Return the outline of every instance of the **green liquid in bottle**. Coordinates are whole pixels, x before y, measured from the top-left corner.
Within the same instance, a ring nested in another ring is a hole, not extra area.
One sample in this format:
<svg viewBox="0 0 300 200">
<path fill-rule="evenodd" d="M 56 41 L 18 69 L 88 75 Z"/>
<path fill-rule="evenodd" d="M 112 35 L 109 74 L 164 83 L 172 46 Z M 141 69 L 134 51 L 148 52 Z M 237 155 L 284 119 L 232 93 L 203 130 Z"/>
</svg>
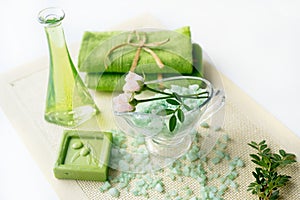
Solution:
<svg viewBox="0 0 300 200">
<path fill-rule="evenodd" d="M 71 59 L 65 40 L 63 29 L 60 22 L 64 19 L 64 14 L 62 10 L 55 8 L 49 8 L 40 12 L 39 17 L 40 23 L 44 24 L 50 53 L 50 64 L 48 85 L 45 114 L 45 118 L 48 122 L 64 126 L 73 127 L 77 126 L 89 119 L 98 112 L 98 110 L 91 96 L 80 77 Z"/>
</svg>

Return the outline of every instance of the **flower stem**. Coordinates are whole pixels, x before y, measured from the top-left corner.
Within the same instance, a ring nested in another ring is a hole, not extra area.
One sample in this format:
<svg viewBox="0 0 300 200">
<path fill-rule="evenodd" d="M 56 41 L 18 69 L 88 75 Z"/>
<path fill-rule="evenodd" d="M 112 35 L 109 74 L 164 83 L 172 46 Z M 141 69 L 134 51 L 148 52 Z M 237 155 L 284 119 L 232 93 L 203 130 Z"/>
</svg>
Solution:
<svg viewBox="0 0 300 200">
<path fill-rule="evenodd" d="M 171 97 L 170 96 L 166 96 L 164 97 L 160 97 L 149 99 L 143 99 L 137 100 L 136 99 L 137 103 L 141 103 L 146 102 L 157 100 L 167 99 Z"/>
<path fill-rule="evenodd" d="M 203 92 L 195 94 L 184 95 L 176 94 L 180 97 L 187 98 L 194 98 L 192 97 L 197 98 L 204 98 L 202 97 L 198 97 L 199 95 L 208 94 L 207 90 L 206 92 Z M 206 99 L 208 96 L 205 96 Z"/>
<path fill-rule="evenodd" d="M 144 85 L 145 88 L 153 92 L 162 94 L 170 96 L 174 96 L 173 95 L 162 91 L 151 88 L 146 85 Z"/>
<path fill-rule="evenodd" d="M 201 92 L 196 94 L 192 94 L 184 95 L 176 94 L 180 97 L 185 98 L 193 98 L 193 97 L 197 99 L 198 98 L 208 98 L 208 96 L 202 97 L 198 97 L 199 95 L 208 94 L 208 93 L 206 90 L 205 92 Z M 162 94 L 167 95 L 171 97 L 176 97 L 172 94 L 168 93 L 158 90 L 151 88 L 146 85 L 144 85 L 145 89 L 147 89 L 153 92 Z"/>
<path fill-rule="evenodd" d="M 148 90 L 153 92 L 162 94 L 167 96 L 153 98 L 149 99 L 141 99 L 139 100 L 135 99 L 135 105 L 139 103 L 147 102 L 152 101 L 166 99 L 172 98 L 176 98 L 174 94 L 167 93 L 162 91 L 151 88 L 146 85 L 144 85 L 144 89 L 148 89 Z M 208 96 L 200 96 L 198 95 L 208 94 L 208 92 L 206 91 L 204 92 L 198 93 L 196 94 L 182 95 L 176 93 L 176 95 L 182 98 L 188 98 L 195 99 L 208 98 Z"/>
<path fill-rule="evenodd" d="M 208 98 L 208 96 L 201 96 L 197 97 L 196 95 L 196 97 L 192 96 L 184 96 L 183 98 L 197 99 L 206 98 Z"/>
</svg>

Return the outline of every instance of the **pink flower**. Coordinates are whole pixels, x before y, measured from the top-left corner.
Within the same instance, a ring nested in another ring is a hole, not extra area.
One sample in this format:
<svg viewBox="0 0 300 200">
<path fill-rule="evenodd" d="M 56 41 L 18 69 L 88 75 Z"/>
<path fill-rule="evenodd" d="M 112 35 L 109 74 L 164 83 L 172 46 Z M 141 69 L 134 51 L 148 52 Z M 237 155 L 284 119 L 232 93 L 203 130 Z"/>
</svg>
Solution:
<svg viewBox="0 0 300 200">
<path fill-rule="evenodd" d="M 123 93 L 113 98 L 113 105 L 114 111 L 119 112 L 127 112 L 132 111 L 136 108 L 134 106 L 129 103 L 130 102 L 132 98 L 132 94 L 130 93 Z"/>
<path fill-rule="evenodd" d="M 139 92 L 142 88 L 144 84 L 144 78 L 137 74 L 133 72 L 130 72 L 126 75 L 125 80 L 126 82 L 124 86 L 123 87 L 123 91 L 125 92 L 129 92 L 131 93 L 135 92 Z"/>
</svg>

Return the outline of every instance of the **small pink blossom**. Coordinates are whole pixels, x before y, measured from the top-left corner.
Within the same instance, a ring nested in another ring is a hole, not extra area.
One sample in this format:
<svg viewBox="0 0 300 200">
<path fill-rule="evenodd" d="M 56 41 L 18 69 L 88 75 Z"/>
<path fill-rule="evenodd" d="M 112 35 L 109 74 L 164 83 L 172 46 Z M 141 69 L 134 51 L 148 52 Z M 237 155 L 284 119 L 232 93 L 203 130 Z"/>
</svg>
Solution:
<svg viewBox="0 0 300 200">
<path fill-rule="evenodd" d="M 125 81 L 133 80 L 138 81 L 144 82 L 144 78 L 141 76 L 133 72 L 129 71 L 125 78 Z"/>
<path fill-rule="evenodd" d="M 139 92 L 142 88 L 144 84 L 144 78 L 141 76 L 133 72 L 130 72 L 126 75 L 125 80 L 126 82 L 124 86 L 123 85 L 123 90 L 124 92 L 128 92 L 132 93 L 135 92 Z"/>
<path fill-rule="evenodd" d="M 129 103 L 130 102 L 132 98 L 132 94 L 130 93 L 123 93 L 113 98 L 113 103 L 114 111 L 119 112 L 127 112 L 132 111 L 136 108 Z"/>
<path fill-rule="evenodd" d="M 123 91 L 126 92 L 130 92 L 134 93 L 132 92 L 137 92 L 141 90 L 141 87 L 138 82 L 134 81 L 129 81 L 131 82 L 126 82 L 124 86 L 123 87 Z"/>
</svg>

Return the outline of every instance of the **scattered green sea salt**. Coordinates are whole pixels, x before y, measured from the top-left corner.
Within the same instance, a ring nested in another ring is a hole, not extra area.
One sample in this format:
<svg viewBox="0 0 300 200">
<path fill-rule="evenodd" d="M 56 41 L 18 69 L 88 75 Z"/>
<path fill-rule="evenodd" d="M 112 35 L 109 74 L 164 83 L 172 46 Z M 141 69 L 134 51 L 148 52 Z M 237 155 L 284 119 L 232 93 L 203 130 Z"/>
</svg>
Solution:
<svg viewBox="0 0 300 200">
<path fill-rule="evenodd" d="M 181 189 L 183 190 L 187 190 L 190 189 L 189 186 L 185 186 Z"/>
<path fill-rule="evenodd" d="M 199 159 L 203 162 L 207 162 L 207 157 L 205 156 L 203 157 L 202 157 Z"/>
<path fill-rule="evenodd" d="M 220 177 L 220 179 L 219 179 L 221 183 L 224 183 L 226 181 L 226 177 Z"/>
<path fill-rule="evenodd" d="M 186 191 L 186 195 L 189 196 L 190 196 L 194 193 L 193 192 L 189 187 Z"/>
<path fill-rule="evenodd" d="M 204 122 L 199 125 L 204 128 L 209 128 L 210 127 L 208 123 L 206 122 Z"/>
<path fill-rule="evenodd" d="M 217 174 L 213 174 L 207 179 L 212 180 L 217 179 L 219 176 L 218 172 Z"/>
<path fill-rule="evenodd" d="M 176 180 L 176 176 L 173 174 L 168 174 L 168 175 L 172 181 L 175 181 Z"/>
<path fill-rule="evenodd" d="M 146 182 L 142 179 L 141 179 L 136 182 L 134 183 L 138 186 L 144 186 Z"/>
<path fill-rule="evenodd" d="M 110 187 L 111 189 L 111 184 L 107 181 L 100 187 L 100 191 L 102 192 L 107 191 Z"/>
<path fill-rule="evenodd" d="M 155 190 L 161 193 L 164 191 L 164 188 L 161 183 L 157 183 L 155 187 Z"/>
<path fill-rule="evenodd" d="M 131 191 L 133 195 L 138 196 L 143 196 L 147 197 L 149 195 L 147 191 L 147 187 L 144 187 L 138 186 L 136 187 Z"/>
<path fill-rule="evenodd" d="M 182 172 L 180 168 L 173 168 L 172 171 L 173 174 L 180 175 L 182 174 Z"/>
<path fill-rule="evenodd" d="M 121 181 L 118 185 L 118 188 L 121 189 L 122 189 L 128 186 L 128 183 L 122 182 Z"/>
<path fill-rule="evenodd" d="M 244 162 L 240 159 L 238 159 L 236 163 L 236 166 L 239 167 L 244 167 Z"/>
<path fill-rule="evenodd" d="M 224 152 L 219 150 L 216 150 L 216 155 L 221 159 L 223 159 L 225 156 Z"/>
<path fill-rule="evenodd" d="M 222 184 L 219 189 L 218 193 L 221 197 L 223 195 L 228 188 L 228 186 L 223 184 Z"/>
<path fill-rule="evenodd" d="M 229 175 L 227 177 L 228 179 L 233 180 L 236 178 L 237 178 L 238 174 L 236 171 L 231 171 Z"/>
<path fill-rule="evenodd" d="M 228 162 L 231 158 L 229 154 L 228 153 L 224 153 L 225 157 L 225 158 Z"/>
<path fill-rule="evenodd" d="M 132 190 L 131 193 L 135 196 L 140 196 L 140 193 L 138 189 L 136 188 Z"/>
<path fill-rule="evenodd" d="M 238 176 L 238 168 L 243 167 L 245 163 L 238 157 L 234 157 L 232 160 L 230 156 L 226 151 L 227 143 L 230 139 L 228 135 L 224 134 L 219 139 L 216 145 L 207 157 L 200 149 L 198 145 L 193 144 L 188 152 L 181 158 L 177 160 L 170 166 L 150 174 L 138 174 L 123 172 L 119 172 L 118 175 L 110 175 L 108 181 L 103 184 L 99 190 L 103 192 L 108 191 L 111 196 L 119 198 L 120 192 L 125 191 L 130 192 L 134 195 L 153 199 L 150 195 L 152 190 L 164 195 L 164 199 L 179 199 L 202 200 L 206 199 L 215 200 L 221 200 L 226 191 L 230 189 L 238 189 L 239 185 L 235 180 Z M 128 169 L 128 171 L 139 164 L 143 167 L 147 166 L 145 164 L 149 158 L 149 154 L 144 146 L 144 138 L 135 138 L 132 142 L 136 148 L 132 152 L 136 153 L 138 156 L 127 153 L 126 137 L 122 134 L 115 133 L 114 138 L 114 144 L 120 149 L 115 149 L 116 156 L 112 164 L 118 164 L 120 169 Z M 164 180 L 159 176 L 163 173 L 174 181 L 180 181 L 184 182 L 191 178 L 199 184 L 199 189 L 200 195 L 197 197 L 192 189 L 187 186 L 185 187 L 166 191 L 164 184 Z M 221 176 L 213 171 L 220 162 L 228 165 L 228 172 Z M 200 134 L 195 134 L 195 140 L 200 141 L 204 138 L 201 138 Z M 219 180 L 219 185 L 214 185 L 214 180 Z M 189 179 L 185 179 L 184 177 L 190 177 Z M 211 161 L 214 165 L 209 164 Z"/>
<path fill-rule="evenodd" d="M 192 162 L 198 159 L 198 155 L 196 153 L 192 152 L 188 153 L 186 156 L 187 160 L 191 161 Z"/>
<path fill-rule="evenodd" d="M 178 196 L 173 199 L 175 200 L 182 200 L 183 198 L 179 196 Z"/>
<path fill-rule="evenodd" d="M 189 176 L 190 172 L 190 167 L 188 166 L 184 166 L 183 170 L 182 171 L 183 175 L 185 176 Z"/>
<path fill-rule="evenodd" d="M 224 134 L 224 136 L 223 134 L 221 138 L 227 143 L 230 139 L 228 135 L 229 134 Z"/>
<path fill-rule="evenodd" d="M 118 191 L 116 188 L 110 188 L 108 192 L 109 192 L 109 194 L 113 197 L 119 197 L 120 195 L 119 189 Z"/>
<path fill-rule="evenodd" d="M 167 194 L 164 198 L 164 200 L 172 200 L 172 198 L 168 195 Z"/>
<path fill-rule="evenodd" d="M 170 190 L 168 194 L 173 197 L 174 197 L 178 195 L 178 192 L 175 190 Z"/>
<path fill-rule="evenodd" d="M 218 126 L 219 127 L 215 127 L 214 130 L 215 131 L 217 132 L 222 130 L 222 127 Z"/>
<path fill-rule="evenodd" d="M 211 192 L 216 193 L 218 190 L 216 186 L 211 186 L 210 189 Z"/>
<path fill-rule="evenodd" d="M 216 157 L 212 159 L 211 162 L 216 165 L 217 164 L 220 162 L 220 158 L 218 157 Z"/>
<path fill-rule="evenodd" d="M 180 175 L 177 179 L 178 181 L 183 182 L 183 177 L 181 176 Z"/>
<path fill-rule="evenodd" d="M 229 165 L 229 169 L 230 171 L 234 171 L 236 168 L 236 166 L 234 165 Z"/>
</svg>

